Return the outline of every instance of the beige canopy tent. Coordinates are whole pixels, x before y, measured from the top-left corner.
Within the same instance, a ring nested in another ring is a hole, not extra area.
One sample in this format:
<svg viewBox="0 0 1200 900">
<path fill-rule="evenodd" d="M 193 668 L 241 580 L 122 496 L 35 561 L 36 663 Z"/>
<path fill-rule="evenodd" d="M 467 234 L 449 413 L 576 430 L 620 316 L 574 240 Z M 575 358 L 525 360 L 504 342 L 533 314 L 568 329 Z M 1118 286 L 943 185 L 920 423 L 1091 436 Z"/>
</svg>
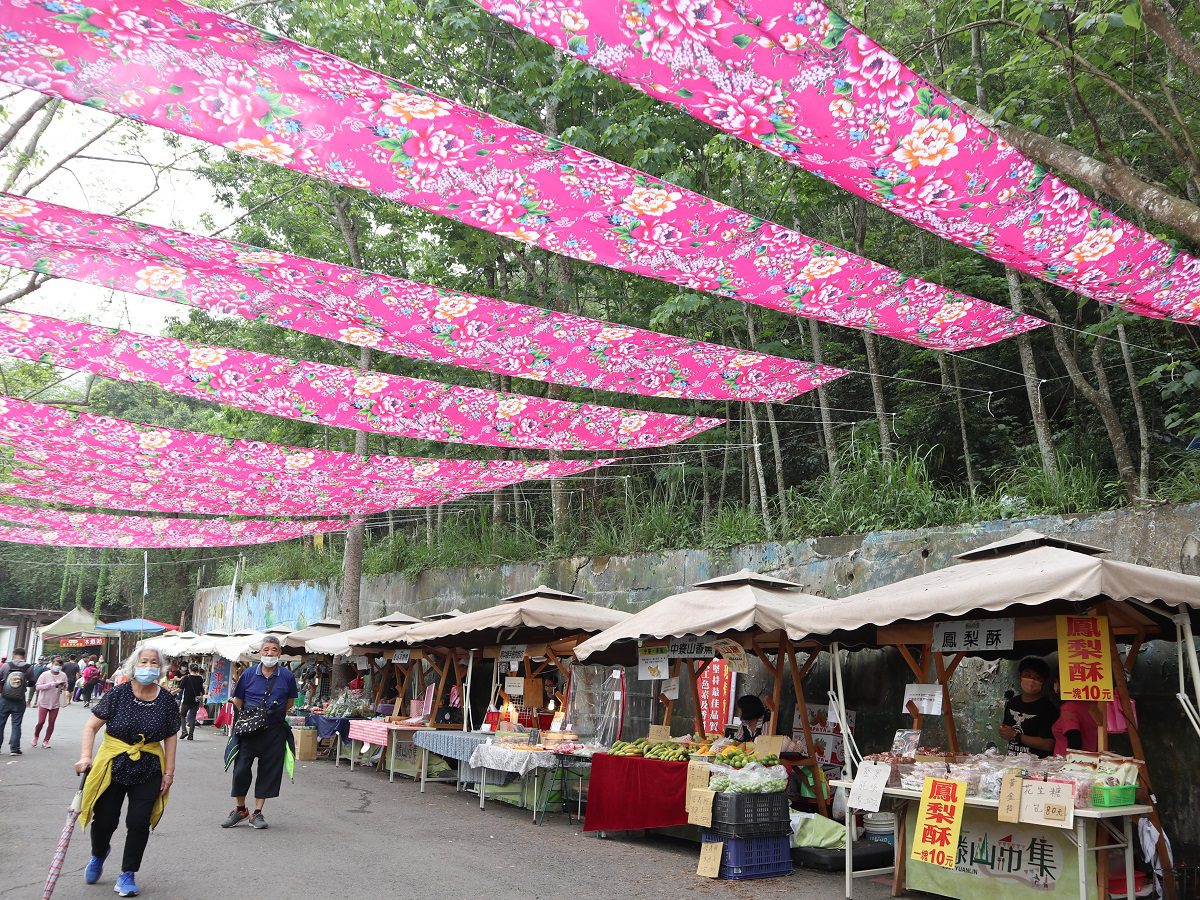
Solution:
<svg viewBox="0 0 1200 900">
<path fill-rule="evenodd" d="M 66 636 L 95 637 L 105 637 L 112 636 L 96 630 L 97 625 L 102 624 L 89 612 L 79 607 L 75 607 L 53 622 L 38 629 L 38 633 L 43 641 Z"/>
<path fill-rule="evenodd" d="M 322 619 L 302 629 L 292 631 L 282 638 L 282 644 L 285 649 L 293 653 L 306 651 L 306 644 L 308 640 L 326 636 L 336 633 L 341 627 L 340 621 L 331 619 Z"/>
<path fill-rule="evenodd" d="M 959 564 L 854 595 L 821 610 L 798 611 L 784 618 L 791 639 L 831 642 L 839 714 L 844 715 L 845 704 L 838 645 L 895 646 L 920 682 L 940 684 L 943 697 L 943 716 L 950 751 L 958 750 L 949 683 L 965 652 L 932 651 L 933 624 L 958 619 L 1014 618 L 1014 653 L 1051 646 L 1057 639 L 1057 615 L 1098 615 L 1108 617 L 1112 658 L 1126 673 L 1131 671 L 1145 640 L 1176 637 L 1180 654 L 1180 698 L 1194 727 L 1200 732 L 1200 720 L 1186 691 L 1183 672 L 1190 669 L 1195 688 L 1200 690 L 1200 667 L 1196 658 L 1191 616 L 1200 606 L 1200 577 L 1101 558 L 1107 550 L 1026 530 L 1007 538 L 958 555 Z M 1113 678 L 1115 698 L 1127 720 L 1131 747 L 1136 758 L 1145 759 L 1125 677 Z M 1098 745 L 1107 748 L 1107 733 L 1097 714 Z M 846 741 L 848 759 L 861 758 L 848 733 Z M 1150 781 L 1142 766 L 1143 782 L 1151 798 Z M 1130 644 L 1123 658 L 1117 640 Z M 1162 834 L 1157 810 L 1150 816 Z M 1166 859 L 1165 843 L 1159 842 L 1160 857 Z M 910 707 L 917 729 L 921 717 Z M 1169 898 L 1174 887 L 1168 879 Z"/>
</svg>

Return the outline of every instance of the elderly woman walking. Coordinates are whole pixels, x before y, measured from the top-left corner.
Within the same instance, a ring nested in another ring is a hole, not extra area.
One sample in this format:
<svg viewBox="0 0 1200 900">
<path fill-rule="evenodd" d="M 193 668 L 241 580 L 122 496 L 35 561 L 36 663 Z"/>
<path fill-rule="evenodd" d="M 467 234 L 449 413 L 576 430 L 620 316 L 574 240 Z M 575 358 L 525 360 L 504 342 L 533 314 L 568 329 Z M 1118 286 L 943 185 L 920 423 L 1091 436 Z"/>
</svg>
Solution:
<svg viewBox="0 0 1200 900">
<path fill-rule="evenodd" d="M 225 768 L 234 767 L 232 792 L 237 804 L 222 823 L 223 828 L 232 828 L 248 818 L 251 828 L 262 829 L 269 827 L 262 813 L 266 800 L 278 796 L 284 769 L 292 773 L 295 755 L 294 741 L 286 717 L 298 694 L 298 685 L 291 670 L 280 665 L 281 643 L 273 634 L 262 639 L 259 663 L 248 668 L 240 675 L 234 689 L 232 702 L 238 712 L 225 753 Z M 255 809 L 251 815 L 245 800 L 254 779 Z M 253 767 L 256 760 L 258 765 L 256 780 Z"/>
<path fill-rule="evenodd" d="M 50 743 L 64 692 L 68 690 L 68 677 L 63 671 L 62 657 L 54 657 L 48 667 L 39 677 L 35 685 L 38 716 L 33 738 L 33 747 L 37 748 L 41 737 L 44 749 L 50 749 Z M 44 736 L 41 734 L 45 726 Z"/>
<path fill-rule="evenodd" d="M 89 772 L 84 787 L 80 821 L 86 826 L 91 821 L 91 858 L 85 868 L 85 882 L 93 885 L 100 880 L 105 861 L 111 849 L 111 839 L 118 826 L 122 807 L 127 801 L 126 835 L 121 868 L 114 890 L 121 898 L 139 895 L 136 879 L 151 829 L 157 825 L 164 810 L 174 776 L 180 713 L 174 698 L 158 684 L 165 662 L 160 652 L 151 646 L 135 652 L 123 666 L 129 679 L 97 701 L 83 730 L 81 757 L 75 766 L 77 773 Z M 106 733 L 98 751 L 93 757 L 95 738 L 102 726 Z"/>
</svg>

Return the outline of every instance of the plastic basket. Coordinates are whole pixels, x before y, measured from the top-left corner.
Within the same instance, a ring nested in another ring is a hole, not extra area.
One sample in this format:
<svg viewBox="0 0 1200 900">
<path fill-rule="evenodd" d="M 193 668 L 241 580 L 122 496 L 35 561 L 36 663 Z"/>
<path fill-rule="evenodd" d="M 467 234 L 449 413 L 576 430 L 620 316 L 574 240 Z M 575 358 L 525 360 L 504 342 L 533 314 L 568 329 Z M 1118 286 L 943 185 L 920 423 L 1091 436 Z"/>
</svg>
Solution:
<svg viewBox="0 0 1200 900">
<path fill-rule="evenodd" d="M 1116 807 L 1134 805 L 1136 798 L 1137 784 L 1116 786 L 1094 785 L 1092 791 L 1092 806 L 1097 807 Z"/>
<path fill-rule="evenodd" d="M 788 798 L 785 792 L 767 793 L 740 793 L 722 792 L 715 795 L 712 815 L 713 821 L 725 824 L 740 825 L 788 823 L 790 819 L 790 811 Z"/>
<path fill-rule="evenodd" d="M 718 833 L 710 829 L 702 829 L 702 840 L 706 843 L 723 842 L 720 878 L 728 880 L 741 880 L 789 876 L 793 870 L 790 835 L 732 838 Z"/>
<path fill-rule="evenodd" d="M 792 832 L 790 820 L 782 822 L 744 823 L 725 823 L 719 822 L 713 819 L 711 830 L 725 838 L 746 838 L 753 837 L 790 836 Z"/>
</svg>

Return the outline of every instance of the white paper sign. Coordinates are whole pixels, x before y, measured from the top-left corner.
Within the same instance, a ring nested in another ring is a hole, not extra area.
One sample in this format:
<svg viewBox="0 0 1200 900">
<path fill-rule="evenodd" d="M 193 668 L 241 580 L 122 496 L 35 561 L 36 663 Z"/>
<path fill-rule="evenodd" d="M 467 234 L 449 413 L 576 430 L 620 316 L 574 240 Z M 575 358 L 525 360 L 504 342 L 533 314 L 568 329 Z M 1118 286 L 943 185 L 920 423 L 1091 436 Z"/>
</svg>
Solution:
<svg viewBox="0 0 1200 900">
<path fill-rule="evenodd" d="M 679 696 L 679 677 L 673 677 L 664 680 L 661 693 L 669 700 L 678 700 Z"/>
<path fill-rule="evenodd" d="M 725 661 L 730 671 L 735 673 L 744 674 L 748 673 L 748 662 L 745 648 L 738 642 L 731 639 L 721 639 L 710 642 L 713 649 L 720 654 Z"/>
<path fill-rule="evenodd" d="M 368 659 L 365 657 L 355 657 L 354 662 L 358 671 L 368 671 L 370 667 Z"/>
<path fill-rule="evenodd" d="M 891 773 L 891 766 L 881 762 L 867 761 L 862 763 L 855 776 L 847 803 L 851 809 L 873 812 L 878 812 L 882 803 L 883 793 Z"/>
<path fill-rule="evenodd" d="M 502 670 L 506 664 L 520 663 L 524 659 L 527 648 L 527 644 L 508 644 L 502 646 L 500 650 L 499 660 Z"/>
<path fill-rule="evenodd" d="M 919 713 L 926 715 L 942 715 L 943 705 L 943 696 L 941 686 L 936 684 L 906 684 L 902 705 L 902 712 L 908 713 L 908 702 L 913 702 Z"/>
<path fill-rule="evenodd" d="M 1067 829 L 1074 828 L 1074 784 L 1062 782 L 1039 781 L 1026 779 L 1022 783 L 1022 793 L 1019 817 L 1020 822 Z"/>
<path fill-rule="evenodd" d="M 665 646 L 659 647 L 643 647 L 638 649 L 638 680 L 653 680 L 664 679 L 668 676 L 670 663 L 669 648 Z"/>
<path fill-rule="evenodd" d="M 977 653 L 1009 650 L 1013 649 L 1015 618 L 998 618 L 979 620 L 965 620 L 935 623 L 933 628 L 932 651 L 942 653 Z"/>
<path fill-rule="evenodd" d="M 411 658 L 411 650 L 407 649 L 395 650 L 390 661 L 396 664 L 407 664 Z"/>
<path fill-rule="evenodd" d="M 511 697 L 523 697 L 524 685 L 524 679 L 520 677 L 505 677 L 504 682 L 504 691 Z"/>
</svg>

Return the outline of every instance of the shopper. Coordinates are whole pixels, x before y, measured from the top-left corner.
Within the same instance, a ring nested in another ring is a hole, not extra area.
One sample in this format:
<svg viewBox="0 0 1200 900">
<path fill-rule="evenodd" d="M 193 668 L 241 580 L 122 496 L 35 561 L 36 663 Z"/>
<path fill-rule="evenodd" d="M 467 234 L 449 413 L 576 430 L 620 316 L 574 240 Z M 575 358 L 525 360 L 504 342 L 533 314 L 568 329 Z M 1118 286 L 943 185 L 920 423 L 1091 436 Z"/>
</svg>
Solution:
<svg viewBox="0 0 1200 900">
<path fill-rule="evenodd" d="M 30 681 L 26 703 L 27 707 L 33 707 L 36 697 L 36 684 L 40 677 L 48 668 L 47 660 L 45 656 L 39 656 L 36 663 L 32 667 L 30 677 Z"/>
<path fill-rule="evenodd" d="M 67 690 L 68 678 L 62 671 L 62 657 L 54 657 L 48 667 L 40 676 L 35 686 L 38 717 L 33 738 L 32 747 L 37 748 L 41 737 L 44 749 L 50 749 L 50 743 L 59 709 L 63 704 L 63 692 Z M 41 735 L 45 725 L 44 737 Z"/>
<path fill-rule="evenodd" d="M 744 695 L 736 701 L 735 711 L 740 720 L 740 725 L 733 727 L 731 736 L 735 740 L 742 742 L 748 742 L 763 734 L 767 721 L 767 710 L 762 700 L 756 695 Z"/>
<path fill-rule="evenodd" d="M 233 827 L 248 819 L 252 828 L 263 829 L 269 827 L 262 813 L 266 800 L 278 796 L 284 768 L 291 776 L 295 755 L 293 736 L 285 720 L 299 692 L 293 672 L 280 664 L 281 642 L 273 634 L 262 639 L 259 664 L 247 668 L 239 677 L 234 689 L 232 702 L 237 711 L 225 759 L 226 769 L 234 765 L 232 795 L 238 803 L 221 825 L 225 828 Z M 253 779 L 255 792 L 255 809 L 251 815 L 245 803 Z M 249 731 L 245 728 L 260 721 L 264 724 Z M 256 777 L 253 768 L 256 760 L 258 764 Z M 239 735 L 239 722 L 243 730 Z"/>
<path fill-rule="evenodd" d="M 88 772 L 79 820 L 86 826 L 91 821 L 91 857 L 85 868 L 85 883 L 98 883 L 120 819 L 122 805 L 126 806 L 126 836 L 121 869 L 113 891 L 123 898 L 139 894 L 135 876 L 141 865 L 150 830 L 159 823 L 173 782 L 180 717 L 174 698 L 157 684 L 165 664 L 159 650 L 148 646 L 130 656 L 123 668 L 131 679 L 108 693 L 97 703 L 83 730 L 81 757 L 74 767 L 78 773 Z M 98 751 L 93 759 L 94 738 L 102 726 L 106 733 Z"/>
<path fill-rule="evenodd" d="M 93 701 L 93 695 L 101 676 L 100 670 L 96 663 L 94 658 L 88 658 L 83 669 L 81 674 L 83 682 L 82 693 L 82 697 L 85 708 L 89 708 Z"/>
<path fill-rule="evenodd" d="M 68 689 L 72 698 L 74 698 L 76 684 L 81 670 L 74 654 L 68 656 L 66 661 L 63 666 L 63 673 L 68 677 Z"/>
<path fill-rule="evenodd" d="M 189 671 L 179 679 L 179 691 L 181 718 L 181 739 L 194 740 L 194 734 L 198 709 L 200 705 L 200 697 L 204 694 L 205 686 L 198 665 L 192 665 Z"/>
<path fill-rule="evenodd" d="M 1007 698 L 999 733 L 1001 738 L 1008 742 L 1008 754 L 1030 752 L 1044 759 L 1053 752 L 1055 743 L 1053 728 L 1059 716 L 1059 710 L 1051 700 L 1043 696 L 1043 689 L 1050 677 L 1050 669 L 1043 659 L 1028 656 L 1019 663 L 1020 693 Z"/>
<path fill-rule="evenodd" d="M 10 742 L 10 752 L 14 755 L 22 755 L 20 746 L 22 718 L 26 707 L 26 697 L 32 668 L 26 661 L 26 650 L 19 647 L 14 649 L 8 661 L 0 666 L 0 744 L 2 744 L 6 724 L 11 720 L 12 728 Z"/>
</svg>

